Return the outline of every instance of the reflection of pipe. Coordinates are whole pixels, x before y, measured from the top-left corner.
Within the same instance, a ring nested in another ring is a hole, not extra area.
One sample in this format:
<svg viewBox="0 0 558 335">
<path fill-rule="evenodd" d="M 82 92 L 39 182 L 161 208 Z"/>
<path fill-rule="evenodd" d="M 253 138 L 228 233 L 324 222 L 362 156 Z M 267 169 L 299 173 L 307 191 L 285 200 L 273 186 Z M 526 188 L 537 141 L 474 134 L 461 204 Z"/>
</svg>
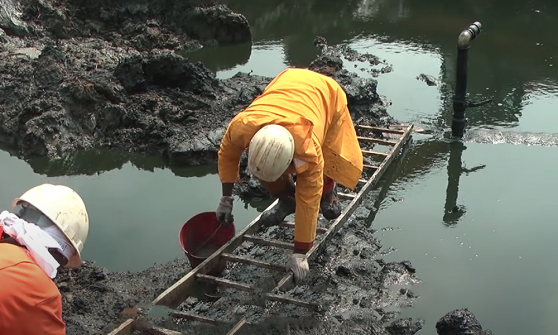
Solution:
<svg viewBox="0 0 558 335">
<path fill-rule="evenodd" d="M 449 226 L 457 224 L 462 216 L 466 213 L 465 207 L 457 204 L 458 198 L 460 177 L 463 173 L 467 174 L 484 168 L 486 165 L 482 165 L 469 169 L 462 166 L 462 153 L 466 148 L 464 143 L 460 141 L 449 143 L 450 147 L 450 151 L 447 169 L 448 175 L 448 183 L 446 191 L 446 199 L 444 207 L 444 212 L 443 221 L 447 227 Z"/>
<path fill-rule="evenodd" d="M 462 154 L 465 147 L 462 142 L 454 142 L 450 144 L 450 151 L 447 169 L 448 181 L 446 192 L 446 199 L 444 207 L 444 211 L 443 222 L 447 225 L 453 225 L 457 223 L 461 217 L 466 212 L 464 206 L 458 206 L 457 204 L 459 188 L 459 183 L 462 172 Z"/>
<path fill-rule="evenodd" d="M 454 111 L 452 121 L 452 137 L 457 138 L 463 138 L 466 123 L 465 112 L 467 105 L 466 95 L 467 91 L 468 52 L 471 43 L 474 38 L 479 35 L 482 29 L 482 24 L 479 22 L 475 22 L 461 32 L 458 38 L 457 45 L 457 61 L 456 76 L 455 93 L 453 99 L 453 107 Z"/>
</svg>

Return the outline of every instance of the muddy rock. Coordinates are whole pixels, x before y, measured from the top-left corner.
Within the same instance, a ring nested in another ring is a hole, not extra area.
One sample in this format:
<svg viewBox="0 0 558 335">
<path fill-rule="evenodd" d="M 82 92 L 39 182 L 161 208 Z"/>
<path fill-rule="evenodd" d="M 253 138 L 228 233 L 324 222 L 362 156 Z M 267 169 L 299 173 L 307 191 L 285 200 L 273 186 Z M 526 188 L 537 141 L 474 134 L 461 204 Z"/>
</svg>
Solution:
<svg viewBox="0 0 558 335">
<path fill-rule="evenodd" d="M 413 321 L 410 317 L 405 319 L 401 319 L 394 321 L 388 326 L 386 328 L 391 335 L 413 335 L 417 333 L 422 329 L 424 322 L 422 321 Z"/>
<path fill-rule="evenodd" d="M 136 1 L 128 0 L 116 2 L 105 0 L 91 2 L 80 0 L 68 0 L 55 2 L 40 0 L 0 0 L 3 10 L 0 15 L 0 26 L 7 34 L 21 37 L 30 36 L 41 36 L 54 38 L 101 37 L 143 50 L 159 47 L 174 47 L 197 40 L 203 43 L 218 44 L 251 41 L 251 34 L 248 21 L 243 15 L 233 12 L 225 5 L 209 0 L 194 0 L 180 1 L 176 0 L 152 1 L 144 0 Z"/>
<path fill-rule="evenodd" d="M 493 333 L 489 330 L 483 330 L 482 326 L 473 313 L 466 308 L 462 309 L 457 309 L 448 313 L 439 320 L 436 324 L 437 335 L 492 335 Z"/>
<path fill-rule="evenodd" d="M 430 75 L 424 74 L 420 74 L 416 79 L 424 82 L 429 86 L 436 86 L 439 84 L 439 80 L 434 77 Z"/>
<path fill-rule="evenodd" d="M 62 295 L 63 311 L 63 319 L 66 323 L 68 335 L 88 335 L 107 334 L 128 318 L 136 316 L 143 307 L 142 303 L 148 303 L 185 274 L 190 268 L 186 259 L 178 259 L 163 265 L 157 265 L 140 273 L 118 272 L 111 272 L 90 262 L 83 262 L 82 267 L 76 270 L 62 269 L 58 274 L 55 281 Z"/>
</svg>

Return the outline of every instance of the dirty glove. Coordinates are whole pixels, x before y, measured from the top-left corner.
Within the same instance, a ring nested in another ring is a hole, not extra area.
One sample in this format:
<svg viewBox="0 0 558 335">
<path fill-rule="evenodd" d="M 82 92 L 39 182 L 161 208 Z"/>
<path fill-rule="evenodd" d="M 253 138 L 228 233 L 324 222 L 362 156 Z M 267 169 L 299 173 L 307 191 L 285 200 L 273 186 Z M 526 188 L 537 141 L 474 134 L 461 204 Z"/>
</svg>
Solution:
<svg viewBox="0 0 558 335">
<path fill-rule="evenodd" d="M 221 224 L 225 226 L 232 222 L 233 222 L 232 210 L 233 208 L 233 197 L 229 196 L 223 196 L 220 200 L 219 204 L 216 211 L 216 215 L 217 219 Z"/>
<path fill-rule="evenodd" d="M 309 271 L 309 263 L 305 258 L 305 254 L 293 253 L 290 257 L 289 261 L 287 263 L 287 270 L 291 270 L 293 272 L 294 276 L 295 283 L 297 283 L 304 279 L 308 275 Z"/>
</svg>

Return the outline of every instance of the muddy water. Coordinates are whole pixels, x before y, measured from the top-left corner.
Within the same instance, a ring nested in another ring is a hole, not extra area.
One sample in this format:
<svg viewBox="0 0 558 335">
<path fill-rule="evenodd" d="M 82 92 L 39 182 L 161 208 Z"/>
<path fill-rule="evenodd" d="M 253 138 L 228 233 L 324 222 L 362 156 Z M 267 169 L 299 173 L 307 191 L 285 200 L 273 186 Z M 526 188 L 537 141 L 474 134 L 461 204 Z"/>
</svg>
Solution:
<svg viewBox="0 0 558 335">
<path fill-rule="evenodd" d="M 558 276 L 553 266 L 558 248 L 555 243 L 554 180 L 558 148 L 504 144 L 466 144 L 467 150 L 441 142 L 439 135 L 449 126 L 456 39 L 460 30 L 476 19 L 486 27 L 470 51 L 469 93 L 476 98 L 493 97 L 495 103 L 468 111 L 470 129 L 492 131 L 507 130 L 521 136 L 526 133 L 558 133 L 557 94 L 557 43 L 555 39 L 557 6 L 541 1 L 444 2 L 439 0 L 409 1 L 269 1 L 265 2 L 229 0 L 231 8 L 246 14 L 253 27 L 255 44 L 222 49 L 207 49 L 196 55 L 223 78 L 241 71 L 273 76 L 289 65 L 306 66 L 318 52 L 311 43 L 316 34 L 326 37 L 331 44 L 348 42 L 356 49 L 373 53 L 389 61 L 395 71 L 379 77 L 379 92 L 394 101 L 389 113 L 402 121 L 415 123 L 434 132 L 434 136 L 415 136 L 415 143 L 399 168 L 390 176 L 393 183 L 386 197 L 377 201 L 381 210 L 369 217 L 385 246 L 391 245 L 397 250 L 386 257 L 394 260 L 409 259 L 418 270 L 422 283 L 414 289 L 420 296 L 415 307 L 404 311 L 406 315 L 427 319 L 423 333 L 434 334 L 434 322 L 450 309 L 470 307 L 484 325 L 499 334 L 556 334 L 553 318 L 558 310 L 553 284 Z M 136 270 L 183 255 L 177 244 L 177 233 L 181 223 L 199 211 L 213 210 L 218 199 L 219 185 L 212 168 L 174 172 L 156 167 L 143 171 L 128 163 L 119 168 L 89 176 L 49 177 L 37 174 L 24 162 L 0 153 L 3 190 L 0 194 L 0 203 L 8 205 L 13 196 L 41 181 L 63 181 L 80 192 L 86 201 L 93 221 L 84 256 L 112 270 Z M 256 210 L 236 202 L 235 214 L 240 227 L 255 216 Z M 440 79 L 440 86 L 428 86 L 415 78 L 423 73 Z M 98 160 L 85 159 L 81 164 L 93 170 L 103 168 Z M 362 76 L 368 73 L 354 68 Z"/>
</svg>

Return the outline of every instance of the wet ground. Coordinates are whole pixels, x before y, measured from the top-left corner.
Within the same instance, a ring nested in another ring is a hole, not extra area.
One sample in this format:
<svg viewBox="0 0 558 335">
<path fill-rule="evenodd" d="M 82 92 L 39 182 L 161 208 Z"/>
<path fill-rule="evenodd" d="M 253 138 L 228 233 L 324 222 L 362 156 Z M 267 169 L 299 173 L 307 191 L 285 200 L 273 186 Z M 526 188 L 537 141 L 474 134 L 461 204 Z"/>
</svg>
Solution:
<svg viewBox="0 0 558 335">
<path fill-rule="evenodd" d="M 410 260 L 422 282 L 411 289 L 419 297 L 412 308 L 404 309 L 402 315 L 425 319 L 422 333 L 434 334 L 437 319 L 452 309 L 469 307 L 486 327 L 498 334 L 554 334 L 552 293 L 552 266 L 554 252 L 551 171 L 556 149 L 526 146 L 520 144 L 552 144 L 550 133 L 555 132 L 556 66 L 553 62 L 557 45 L 551 33 L 557 9 L 541 2 L 464 3 L 441 6 L 439 1 L 424 1 L 419 5 L 408 1 L 390 2 L 372 1 L 333 3 L 322 6 L 312 2 L 292 7 L 288 2 L 267 2 L 266 6 L 230 1 L 231 8 L 244 12 L 252 26 L 254 45 L 225 48 L 226 58 L 208 48 L 199 57 L 222 78 L 230 77 L 239 70 L 269 76 L 277 74 L 287 64 L 305 66 L 316 56 L 316 50 L 310 43 L 318 33 L 333 43 L 348 41 L 353 48 L 375 54 L 392 64 L 394 71 L 379 76 L 379 92 L 394 101 L 388 112 L 399 120 L 414 122 L 434 132 L 434 137 L 420 136 L 393 177 L 395 181 L 386 197 L 371 200 L 380 211 L 368 213 L 367 224 L 371 222 L 382 245 L 395 251 L 384 258 L 393 261 Z M 105 159 L 84 159 L 78 164 L 94 172 L 102 160 L 108 171 L 94 176 L 50 177 L 56 169 L 37 162 L 34 172 L 23 162 L 4 154 L 2 172 L 10 176 L 3 184 L 2 203 L 8 204 L 13 197 L 42 180 L 63 180 L 83 194 L 95 220 L 84 256 L 114 270 L 141 270 L 153 264 L 182 256 L 177 244 L 169 243 L 169 235 L 174 240 L 181 222 L 197 212 L 207 201 L 198 202 L 183 210 L 188 189 L 203 190 L 208 203 L 218 199 L 211 187 L 218 188 L 217 176 L 210 175 L 200 178 L 176 178 L 172 171 L 160 169 L 161 164 L 140 164 L 148 169 L 142 170 L 104 153 Z M 470 82 L 469 90 L 473 96 L 494 97 L 496 103 L 469 111 L 470 126 L 483 136 L 478 137 L 471 131 L 469 140 L 486 144 L 467 144 L 468 149 L 462 153 L 440 142 L 437 136 L 446 129 L 450 118 L 450 95 L 455 59 L 455 40 L 459 31 L 475 20 L 480 20 L 486 28 L 471 49 Z M 439 86 L 430 86 L 417 79 L 423 73 L 440 81 Z M 242 222 L 248 222 L 255 214 L 254 208 L 242 212 Z M 205 175 L 200 172 L 175 172 L 178 176 Z M 113 278 L 128 280 L 127 274 L 112 274 Z M 185 270 L 181 261 L 176 268 L 176 276 Z M 144 287 L 164 287 L 158 280 Z M 512 136 L 499 135 L 495 130 L 513 132 Z M 361 75 L 369 75 L 357 66 L 354 70 Z M 493 141 L 520 145 L 492 145 Z M 138 246 L 156 245 L 156 251 Z"/>
</svg>

